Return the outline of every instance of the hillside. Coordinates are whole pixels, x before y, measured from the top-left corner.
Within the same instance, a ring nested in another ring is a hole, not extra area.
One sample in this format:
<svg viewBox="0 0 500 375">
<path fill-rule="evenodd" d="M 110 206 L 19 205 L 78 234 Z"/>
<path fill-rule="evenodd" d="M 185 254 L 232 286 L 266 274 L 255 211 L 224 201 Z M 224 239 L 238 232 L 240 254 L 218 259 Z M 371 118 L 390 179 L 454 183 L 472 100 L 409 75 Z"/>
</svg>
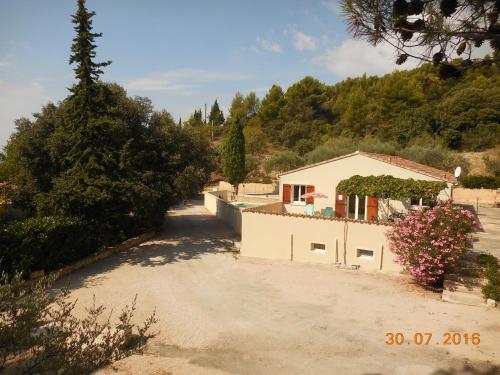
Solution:
<svg viewBox="0 0 500 375">
<path fill-rule="evenodd" d="M 221 132 L 237 119 L 244 123 L 247 154 L 254 154 L 260 162 L 271 155 L 282 157 L 278 150 L 285 152 L 286 168 L 331 157 L 357 149 L 398 155 L 449 171 L 458 165 L 463 165 L 468 172 L 470 159 L 473 174 L 488 173 L 481 156 L 475 159 L 474 154 L 460 154 L 464 152 L 480 152 L 491 149 L 500 144 L 500 75 L 496 65 L 486 66 L 468 72 L 461 79 L 440 80 L 434 66 L 427 64 L 409 71 L 398 71 L 382 76 L 350 78 L 329 86 L 309 76 L 292 85 L 285 92 L 281 87 L 273 85 L 261 101 L 253 92 L 245 96 L 238 93 L 234 97 L 228 118 Z M 495 157 L 497 150 L 489 152 Z M 273 166 L 267 170 L 277 170 Z"/>
</svg>

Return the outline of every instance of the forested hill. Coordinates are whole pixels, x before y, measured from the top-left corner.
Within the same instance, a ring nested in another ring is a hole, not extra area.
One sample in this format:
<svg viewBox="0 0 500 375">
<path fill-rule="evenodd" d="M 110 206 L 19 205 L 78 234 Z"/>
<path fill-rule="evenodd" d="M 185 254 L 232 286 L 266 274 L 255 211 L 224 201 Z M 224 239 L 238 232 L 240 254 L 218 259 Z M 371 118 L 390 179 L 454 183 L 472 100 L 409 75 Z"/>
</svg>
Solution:
<svg viewBox="0 0 500 375">
<path fill-rule="evenodd" d="M 273 86 L 261 102 L 253 93 L 245 97 L 237 94 L 232 103 L 229 120 L 244 112 L 245 131 L 248 152 L 257 151 L 267 141 L 287 148 L 303 155 L 330 139 L 341 136 L 349 138 L 360 139 L 370 136 L 384 142 L 390 142 L 405 147 L 423 139 L 433 139 L 454 150 L 482 150 L 500 143 L 500 75 L 496 66 L 488 66 L 468 72 L 460 79 L 439 80 L 435 67 L 428 64 L 410 71 L 399 71 L 380 77 L 362 77 L 346 80 L 329 86 L 309 76 L 289 87 L 285 92 L 278 86 Z"/>
</svg>

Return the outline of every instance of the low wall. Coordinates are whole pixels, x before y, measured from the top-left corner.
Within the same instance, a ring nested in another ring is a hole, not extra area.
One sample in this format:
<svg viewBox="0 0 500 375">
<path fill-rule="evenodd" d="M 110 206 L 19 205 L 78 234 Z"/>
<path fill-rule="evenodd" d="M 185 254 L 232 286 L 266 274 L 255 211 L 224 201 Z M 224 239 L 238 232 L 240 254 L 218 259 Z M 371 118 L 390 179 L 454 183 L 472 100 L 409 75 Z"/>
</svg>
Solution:
<svg viewBox="0 0 500 375">
<path fill-rule="evenodd" d="M 238 194 L 276 194 L 278 190 L 277 184 L 248 183 L 240 183 L 238 189 Z M 224 181 L 220 181 L 219 184 L 218 190 L 226 190 L 231 192 L 235 191 L 232 185 Z"/>
<path fill-rule="evenodd" d="M 394 255 L 389 249 L 386 233 L 390 226 L 374 223 L 368 223 L 338 219 L 331 219 L 290 214 L 276 212 L 269 213 L 266 205 L 255 210 L 243 210 L 242 221 L 242 233 L 241 256 L 331 264 L 339 263 L 349 265 L 359 265 L 361 269 L 379 270 L 390 272 L 401 272 L 401 267 L 394 262 Z M 373 257 L 366 256 L 365 251 L 373 251 Z M 324 249 L 313 249 L 319 243 Z M 278 212 L 280 207 L 274 205 Z"/>
<path fill-rule="evenodd" d="M 500 201 L 500 195 L 496 189 L 475 189 L 457 188 L 453 188 L 453 201 L 460 203 L 478 203 L 483 204 L 494 205 L 498 199 Z"/>
<path fill-rule="evenodd" d="M 226 191 L 216 191 L 214 192 L 204 192 L 204 205 L 207 210 L 218 218 L 222 220 L 234 230 L 237 234 L 241 235 L 241 227 L 242 219 L 241 210 L 226 201 L 228 192 Z"/>
</svg>

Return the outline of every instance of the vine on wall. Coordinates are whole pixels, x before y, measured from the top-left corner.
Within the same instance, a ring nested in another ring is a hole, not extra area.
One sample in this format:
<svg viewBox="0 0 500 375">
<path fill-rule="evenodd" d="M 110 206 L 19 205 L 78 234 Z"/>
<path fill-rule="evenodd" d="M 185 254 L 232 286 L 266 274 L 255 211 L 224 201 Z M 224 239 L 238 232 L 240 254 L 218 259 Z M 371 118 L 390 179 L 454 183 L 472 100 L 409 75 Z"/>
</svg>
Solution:
<svg viewBox="0 0 500 375">
<path fill-rule="evenodd" d="M 374 176 L 368 176 L 364 177 L 356 175 L 341 181 L 337 186 L 337 192 L 349 195 L 367 196 L 371 196 L 383 199 L 403 200 L 410 199 L 418 199 L 422 198 L 424 202 L 429 203 L 435 202 L 439 192 L 447 187 L 446 182 L 438 181 L 431 181 L 408 179 L 403 179 L 388 175 Z"/>
</svg>

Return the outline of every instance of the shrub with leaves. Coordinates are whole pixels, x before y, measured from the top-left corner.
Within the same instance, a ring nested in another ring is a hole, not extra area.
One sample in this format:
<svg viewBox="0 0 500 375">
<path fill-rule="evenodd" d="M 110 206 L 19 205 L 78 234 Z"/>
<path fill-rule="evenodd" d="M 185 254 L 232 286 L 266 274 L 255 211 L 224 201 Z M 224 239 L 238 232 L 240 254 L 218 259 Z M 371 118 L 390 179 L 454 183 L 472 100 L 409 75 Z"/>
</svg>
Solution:
<svg viewBox="0 0 500 375">
<path fill-rule="evenodd" d="M 109 316 L 104 316 L 105 307 L 94 304 L 87 309 L 87 316 L 81 319 L 72 314 L 77 302 L 70 299 L 69 290 L 63 290 L 57 293 L 49 292 L 48 288 L 53 284 L 54 276 L 48 277 L 27 288 L 19 273 L 10 280 L 4 272 L 0 279 L 0 371 L 5 370 L 10 373 L 33 374 L 87 374 L 98 368 L 127 356 L 141 348 L 149 337 L 154 336 L 149 333 L 151 326 L 158 321 L 154 312 L 141 325 L 133 324 L 132 319 L 136 309 L 136 298 L 131 305 L 124 307 L 119 316 L 117 325 L 112 323 Z"/>
<path fill-rule="evenodd" d="M 390 244 L 391 251 L 396 254 L 395 260 L 413 275 L 419 283 L 431 285 L 441 281 L 447 269 L 452 266 L 470 245 L 470 234 L 474 228 L 475 222 L 474 213 L 447 203 L 438 205 L 431 209 L 423 211 L 411 211 L 406 217 L 395 222 L 393 226 L 387 233 Z"/>
<path fill-rule="evenodd" d="M 282 172 L 293 169 L 300 166 L 304 164 L 304 160 L 296 153 L 292 151 L 284 151 L 280 153 L 273 156 L 264 162 L 264 170 L 268 173 L 273 172 Z"/>
</svg>

